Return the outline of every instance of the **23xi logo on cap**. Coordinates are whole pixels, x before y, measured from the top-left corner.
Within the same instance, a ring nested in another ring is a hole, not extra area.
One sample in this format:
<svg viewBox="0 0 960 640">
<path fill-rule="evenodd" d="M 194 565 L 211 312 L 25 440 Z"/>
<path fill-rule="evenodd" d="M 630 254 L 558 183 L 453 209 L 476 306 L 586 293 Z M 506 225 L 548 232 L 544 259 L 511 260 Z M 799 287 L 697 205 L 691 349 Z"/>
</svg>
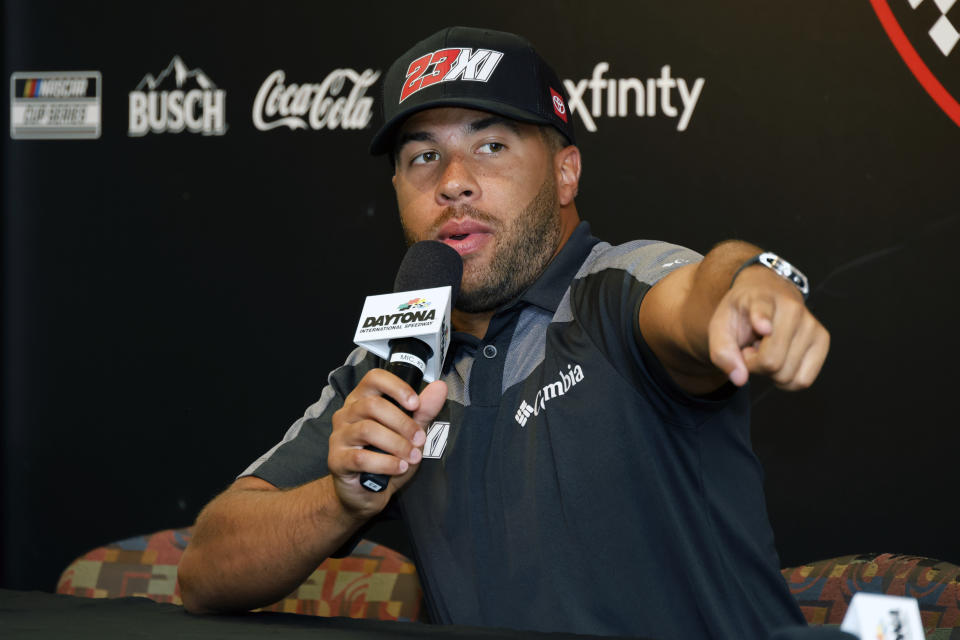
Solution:
<svg viewBox="0 0 960 640">
<path fill-rule="evenodd" d="M 485 82 L 489 80 L 504 54 L 497 51 L 486 49 L 478 49 L 474 51 L 470 48 L 445 48 L 427 54 L 416 59 L 409 65 L 399 99 L 401 103 L 411 95 L 435 83 L 459 80 Z"/>
</svg>

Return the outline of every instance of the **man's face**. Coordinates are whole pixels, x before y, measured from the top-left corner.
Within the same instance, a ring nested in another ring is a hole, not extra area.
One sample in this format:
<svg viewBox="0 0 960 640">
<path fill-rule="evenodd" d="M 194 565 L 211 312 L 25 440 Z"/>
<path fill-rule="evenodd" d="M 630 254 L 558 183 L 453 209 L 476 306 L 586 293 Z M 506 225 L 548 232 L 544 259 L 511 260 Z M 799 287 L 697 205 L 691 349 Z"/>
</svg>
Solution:
<svg viewBox="0 0 960 640">
<path fill-rule="evenodd" d="M 394 182 L 402 223 L 408 244 L 423 240 L 441 240 L 459 252 L 465 264 L 458 309 L 471 313 L 491 310 L 517 296 L 536 279 L 559 248 L 561 227 L 553 156 L 537 127 L 480 111 L 458 108 L 439 108 L 413 114 L 398 133 Z"/>
</svg>

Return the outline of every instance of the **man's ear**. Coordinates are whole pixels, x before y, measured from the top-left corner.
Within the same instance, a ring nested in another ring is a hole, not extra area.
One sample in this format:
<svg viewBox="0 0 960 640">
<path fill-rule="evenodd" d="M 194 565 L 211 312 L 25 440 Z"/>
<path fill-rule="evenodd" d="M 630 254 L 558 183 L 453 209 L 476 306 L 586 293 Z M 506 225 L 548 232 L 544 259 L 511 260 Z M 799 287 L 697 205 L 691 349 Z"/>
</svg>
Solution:
<svg viewBox="0 0 960 640">
<path fill-rule="evenodd" d="M 572 203 L 578 192 L 581 169 L 581 156 L 578 147 L 570 145 L 557 152 L 554 158 L 554 169 L 556 174 L 559 204 L 565 206 Z"/>
</svg>

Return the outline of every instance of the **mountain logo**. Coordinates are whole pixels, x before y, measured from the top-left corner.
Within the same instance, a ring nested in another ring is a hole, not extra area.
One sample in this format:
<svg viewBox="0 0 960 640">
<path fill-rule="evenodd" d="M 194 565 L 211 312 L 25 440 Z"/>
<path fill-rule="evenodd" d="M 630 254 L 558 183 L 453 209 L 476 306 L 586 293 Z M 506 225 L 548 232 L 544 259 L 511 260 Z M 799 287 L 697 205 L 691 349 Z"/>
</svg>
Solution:
<svg viewBox="0 0 960 640">
<path fill-rule="evenodd" d="M 184 130 L 205 135 L 223 135 L 227 129 L 225 114 L 226 91 L 220 89 L 200 68 L 190 69 L 179 56 L 175 55 L 165 69 L 157 77 L 148 72 L 129 95 L 129 112 L 128 135 L 138 137 L 151 133 L 179 133 Z"/>
<path fill-rule="evenodd" d="M 960 43 L 960 4 L 955 0 L 869 0 L 889 38 L 909 69 L 931 97 L 955 124 L 960 125 Z"/>
</svg>

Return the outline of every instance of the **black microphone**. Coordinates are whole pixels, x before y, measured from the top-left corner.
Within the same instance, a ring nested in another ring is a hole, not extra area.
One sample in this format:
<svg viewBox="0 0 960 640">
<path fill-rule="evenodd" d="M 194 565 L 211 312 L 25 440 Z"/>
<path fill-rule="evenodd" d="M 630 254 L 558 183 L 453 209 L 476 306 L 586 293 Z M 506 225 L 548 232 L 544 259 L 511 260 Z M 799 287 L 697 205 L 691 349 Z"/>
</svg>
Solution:
<svg viewBox="0 0 960 640">
<path fill-rule="evenodd" d="M 451 287 L 450 307 L 455 306 L 461 282 L 463 266 L 461 256 L 453 249 L 440 241 L 421 241 L 411 246 L 407 251 L 398 271 L 394 285 L 394 292 L 423 290 L 447 286 Z M 433 355 L 433 350 L 429 344 L 416 337 L 390 339 L 390 352 L 385 370 L 399 377 L 417 391 L 422 380 L 426 363 Z M 381 492 L 388 486 L 389 475 L 363 472 L 360 478 L 361 485 L 369 491 Z M 366 449 L 382 453 L 377 447 L 367 444 Z M 400 406 L 392 397 L 387 398 L 396 405 Z"/>
</svg>

